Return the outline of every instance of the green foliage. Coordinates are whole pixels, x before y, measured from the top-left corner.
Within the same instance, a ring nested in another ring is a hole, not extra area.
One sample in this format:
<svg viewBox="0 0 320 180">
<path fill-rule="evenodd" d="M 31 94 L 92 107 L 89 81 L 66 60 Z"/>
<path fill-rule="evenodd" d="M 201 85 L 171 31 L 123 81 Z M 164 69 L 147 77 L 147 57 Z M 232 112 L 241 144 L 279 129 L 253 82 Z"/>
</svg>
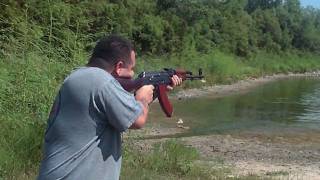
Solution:
<svg viewBox="0 0 320 180">
<path fill-rule="evenodd" d="M 308 54 L 307 54 L 303 56 L 295 55 L 289 55 L 291 56 L 285 55 L 281 56 L 269 54 L 261 52 L 261 53 L 247 62 L 250 66 L 254 67 L 260 71 L 260 75 L 266 74 L 281 73 L 286 73 L 293 72 L 298 73 L 310 71 L 315 71 L 319 69 L 320 68 L 318 59 L 320 57 Z"/>
<path fill-rule="evenodd" d="M 41 1 L 37 0 L 21 1 L 7 0 L 1 4 L 0 24 L 1 54 L 6 55 L 12 53 L 22 53 L 36 49 L 47 55 L 54 51 L 67 60 L 79 56 L 85 49 L 90 51 L 96 40 L 108 34 L 117 33 L 128 37 L 134 41 L 139 54 L 151 54 L 162 55 L 168 53 L 180 53 L 181 51 L 193 49 L 205 53 L 215 49 L 221 49 L 226 52 L 230 52 L 239 56 L 248 57 L 257 50 L 265 50 L 278 54 L 282 51 L 287 51 L 293 48 L 315 52 L 319 51 L 319 10 L 309 8 L 305 9 L 301 8 L 298 0 L 285 1 L 279 0 L 262 0 L 256 1 L 246 0 L 221 2 L 217 0 L 194 1 L 190 0 L 183 1 L 169 0 L 154 1 L 150 0 L 140 0 L 136 1 L 130 0 L 108 1 L 65 1 L 61 0 L 55 1 Z"/>
<path fill-rule="evenodd" d="M 54 61 L 44 56 L 40 56 L 36 53 L 30 52 L 23 57 L 15 56 L 8 56 L 5 60 L 1 59 L 0 64 L 6 66 L 1 66 L 0 87 L 0 97 L 1 101 L 0 106 L 0 120 L 1 128 L 0 132 L 1 136 L 0 141 L 0 156 L 1 160 L 0 167 L 0 177 L 5 176 L 15 179 L 14 176 L 23 174 L 27 174 L 32 170 L 37 169 L 41 158 L 41 153 L 43 138 L 47 116 L 57 88 L 71 68 L 58 61 Z"/>
<path fill-rule="evenodd" d="M 147 167 L 153 170 L 164 173 L 165 172 L 173 173 L 178 174 L 185 175 L 189 173 L 192 167 L 192 162 L 198 158 L 199 158 L 199 156 L 197 152 L 194 148 L 186 148 L 184 145 L 176 143 L 173 141 L 169 141 L 163 144 L 158 144 L 153 148 L 155 148 L 153 152 L 149 155 L 147 155 L 146 161 L 141 163 L 146 164 L 142 167 Z"/>
<path fill-rule="evenodd" d="M 126 179 L 163 179 L 161 178 L 170 179 L 175 179 L 179 178 L 186 179 L 202 178 L 205 179 L 210 178 L 212 171 L 205 167 L 197 164 L 195 160 L 199 160 L 199 154 L 194 148 L 185 146 L 181 143 L 174 140 L 170 140 L 165 142 L 155 144 L 150 152 L 141 152 L 132 149 L 133 145 L 130 145 L 130 143 L 126 144 L 124 150 L 122 170 L 122 174 L 121 178 Z"/>
</svg>

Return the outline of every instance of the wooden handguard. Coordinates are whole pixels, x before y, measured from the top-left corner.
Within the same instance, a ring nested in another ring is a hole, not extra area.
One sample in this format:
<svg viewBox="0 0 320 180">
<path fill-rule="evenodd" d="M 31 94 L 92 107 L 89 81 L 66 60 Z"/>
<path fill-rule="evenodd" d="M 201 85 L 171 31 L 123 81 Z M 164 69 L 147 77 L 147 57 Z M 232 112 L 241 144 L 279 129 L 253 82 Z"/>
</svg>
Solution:
<svg viewBox="0 0 320 180">
<path fill-rule="evenodd" d="M 167 85 L 159 85 L 156 90 L 157 90 L 158 99 L 162 109 L 164 113 L 165 113 L 167 117 L 171 117 L 173 113 L 173 109 L 172 105 L 169 100 L 167 94 Z"/>
</svg>

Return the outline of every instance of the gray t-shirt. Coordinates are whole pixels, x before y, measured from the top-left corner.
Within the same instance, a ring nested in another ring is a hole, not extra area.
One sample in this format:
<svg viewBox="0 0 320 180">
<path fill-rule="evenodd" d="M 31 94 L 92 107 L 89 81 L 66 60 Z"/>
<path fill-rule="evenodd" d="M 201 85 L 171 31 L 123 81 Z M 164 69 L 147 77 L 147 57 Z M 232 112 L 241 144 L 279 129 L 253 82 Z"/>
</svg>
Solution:
<svg viewBox="0 0 320 180">
<path fill-rule="evenodd" d="M 134 96 L 123 89 L 116 79 L 102 69 L 91 67 L 83 67 L 71 73 L 65 80 L 57 96 L 49 117 L 47 129 L 45 135 L 43 159 L 41 163 L 38 179 L 41 180 L 64 179 L 71 180 L 88 180 L 119 179 L 121 163 L 121 133 L 130 127 L 142 112 L 142 107 L 140 103 L 135 100 Z"/>
</svg>

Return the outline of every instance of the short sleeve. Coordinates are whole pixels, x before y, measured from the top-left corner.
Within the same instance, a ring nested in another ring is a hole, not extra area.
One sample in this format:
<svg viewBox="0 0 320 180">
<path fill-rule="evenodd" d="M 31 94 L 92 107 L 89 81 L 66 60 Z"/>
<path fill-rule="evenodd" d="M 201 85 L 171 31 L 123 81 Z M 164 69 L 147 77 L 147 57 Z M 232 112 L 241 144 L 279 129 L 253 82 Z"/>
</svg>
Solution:
<svg viewBox="0 0 320 180">
<path fill-rule="evenodd" d="M 141 103 L 140 103 L 135 99 L 134 95 L 130 93 L 123 89 L 119 83 L 114 79 L 107 82 L 99 88 L 97 95 L 97 99 L 100 103 L 99 104 L 103 107 L 100 107 L 107 118 L 108 123 L 110 124 L 119 131 L 122 132 L 128 129 L 140 115 L 143 111 Z"/>
</svg>

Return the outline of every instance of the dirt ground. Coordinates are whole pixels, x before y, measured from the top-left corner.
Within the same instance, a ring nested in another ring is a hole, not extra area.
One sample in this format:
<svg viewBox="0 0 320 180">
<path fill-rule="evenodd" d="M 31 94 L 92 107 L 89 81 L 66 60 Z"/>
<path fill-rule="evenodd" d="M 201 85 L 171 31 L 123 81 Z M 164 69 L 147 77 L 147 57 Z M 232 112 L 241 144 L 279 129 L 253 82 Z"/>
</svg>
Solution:
<svg viewBox="0 0 320 180">
<path fill-rule="evenodd" d="M 208 159 L 222 159 L 227 166 L 234 167 L 234 174 L 239 175 L 253 174 L 264 175 L 268 175 L 279 173 L 279 175 L 295 177 L 299 179 L 320 179 L 320 133 L 308 133 L 310 132 L 296 134 L 297 138 L 291 135 L 280 136 L 274 135 L 264 135 L 252 133 L 248 134 L 220 135 L 216 135 L 182 138 L 182 141 L 186 144 L 196 148 L 199 150 L 202 156 Z"/>
<path fill-rule="evenodd" d="M 291 129 L 282 129 L 281 131 L 269 132 L 254 131 L 246 132 L 241 132 L 225 134 L 216 134 L 203 136 L 183 137 L 179 138 L 185 145 L 195 147 L 200 153 L 203 161 L 224 162 L 221 164 L 233 170 L 230 176 L 234 177 L 243 175 L 254 174 L 262 177 L 267 176 L 275 177 L 278 179 L 320 179 L 320 132 L 316 130 L 312 131 L 304 131 Z M 198 89 L 191 89 L 178 92 L 178 98 L 185 98 L 201 96 L 211 96 L 218 97 L 230 95 L 234 93 L 239 93 L 246 92 L 252 88 L 281 78 L 307 76 L 319 77 L 320 72 L 313 73 L 281 75 L 269 76 L 256 79 L 252 79 L 244 80 L 234 84 L 228 85 L 220 85 Z M 162 141 L 176 135 L 173 135 L 189 130 L 181 124 L 174 128 L 162 128 L 159 126 L 155 126 L 134 132 L 130 131 L 129 134 L 139 137 L 143 137 L 143 140 L 137 140 L 137 144 L 142 149 L 149 149 L 154 142 Z"/>
</svg>

